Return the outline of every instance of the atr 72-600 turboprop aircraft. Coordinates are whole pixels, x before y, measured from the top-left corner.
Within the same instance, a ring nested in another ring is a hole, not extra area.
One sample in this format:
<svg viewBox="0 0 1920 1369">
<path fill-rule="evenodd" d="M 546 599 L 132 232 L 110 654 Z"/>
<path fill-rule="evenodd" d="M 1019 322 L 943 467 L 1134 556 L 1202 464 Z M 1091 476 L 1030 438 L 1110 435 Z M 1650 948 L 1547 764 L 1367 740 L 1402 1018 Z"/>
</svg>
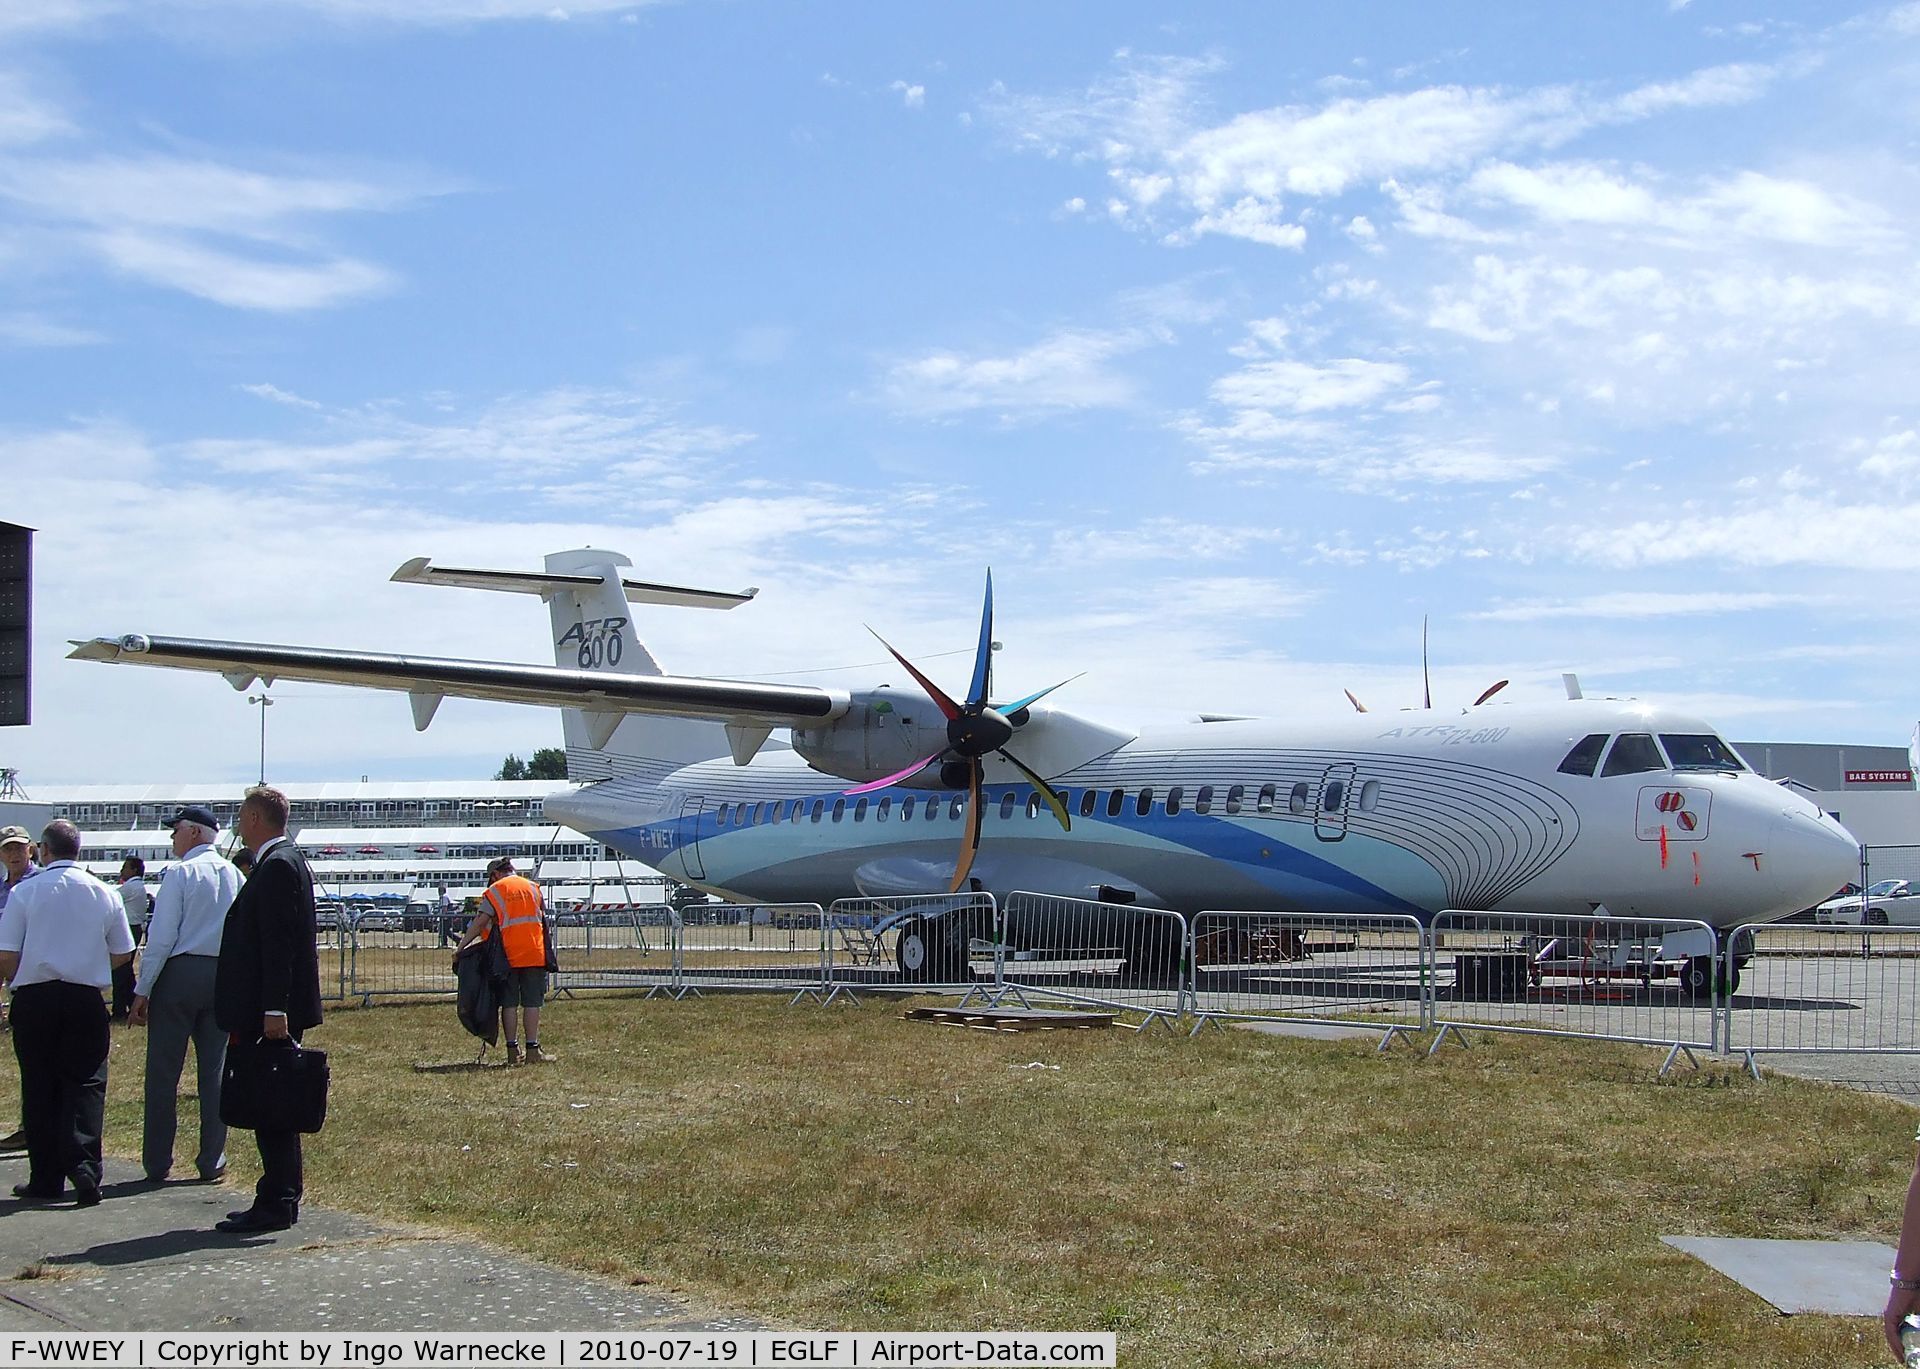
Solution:
<svg viewBox="0 0 1920 1369">
<path fill-rule="evenodd" d="M 1707 723 L 1632 701 L 1586 699 L 1354 717 L 1299 725 L 1268 719 L 1208 721 L 1136 731 L 1089 720 L 1040 702 L 1059 686 L 993 703 L 991 578 L 966 697 L 955 699 L 893 651 L 914 686 L 852 690 L 667 676 L 634 634 L 629 602 L 731 609 L 753 597 L 633 581 L 622 555 L 588 549 L 548 555 L 544 573 L 459 569 L 413 559 L 394 573 L 397 581 L 539 595 L 549 603 L 558 666 L 548 667 L 134 635 L 78 643 L 74 658 L 217 671 L 235 686 L 292 679 L 407 691 L 422 730 L 446 695 L 561 707 L 570 775 L 586 787 L 546 801 L 545 813 L 676 878 L 734 900 L 827 902 L 843 896 L 969 891 L 1053 893 L 1151 909 L 1431 913 L 1445 909 L 1688 918 L 1719 928 L 1780 917 L 1828 896 L 1858 869 L 1857 841 L 1812 803 L 1753 773 Z M 940 980 L 965 952 L 964 934 L 918 917 L 901 930 L 901 969 Z M 776 727 L 790 730 L 791 749 L 767 746 Z"/>
</svg>

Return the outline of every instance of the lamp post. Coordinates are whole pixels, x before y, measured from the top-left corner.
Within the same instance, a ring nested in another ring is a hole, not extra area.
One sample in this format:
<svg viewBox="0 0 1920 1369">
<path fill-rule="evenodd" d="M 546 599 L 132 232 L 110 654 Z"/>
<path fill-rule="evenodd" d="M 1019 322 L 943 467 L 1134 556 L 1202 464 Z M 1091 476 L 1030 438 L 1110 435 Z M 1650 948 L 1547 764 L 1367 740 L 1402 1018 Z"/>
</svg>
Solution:
<svg viewBox="0 0 1920 1369">
<path fill-rule="evenodd" d="M 260 694 L 247 696 L 249 704 L 260 704 L 260 751 L 259 784 L 265 784 L 266 710 L 275 703 L 264 691 Z"/>
</svg>

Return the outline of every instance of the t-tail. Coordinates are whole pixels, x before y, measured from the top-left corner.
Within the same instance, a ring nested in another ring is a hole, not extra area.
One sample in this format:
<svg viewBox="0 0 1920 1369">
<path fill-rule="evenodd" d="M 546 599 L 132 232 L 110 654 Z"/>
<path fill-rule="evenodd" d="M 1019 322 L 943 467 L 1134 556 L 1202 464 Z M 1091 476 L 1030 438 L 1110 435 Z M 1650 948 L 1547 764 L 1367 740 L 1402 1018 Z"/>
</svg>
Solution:
<svg viewBox="0 0 1920 1369">
<path fill-rule="evenodd" d="M 666 673 L 636 633 L 631 604 L 642 603 L 728 610 L 750 601 L 758 591 L 722 592 L 639 581 L 625 575 L 632 562 L 620 553 L 588 548 L 547 554 L 544 573 L 441 567 L 422 557 L 409 561 L 392 575 L 395 581 L 537 595 L 548 602 L 556 666 L 617 675 L 661 677 Z M 725 726 L 718 721 L 592 709 L 588 707 L 562 707 L 569 778 L 578 782 L 632 775 L 654 780 L 687 764 L 726 755 L 730 748 Z"/>
</svg>

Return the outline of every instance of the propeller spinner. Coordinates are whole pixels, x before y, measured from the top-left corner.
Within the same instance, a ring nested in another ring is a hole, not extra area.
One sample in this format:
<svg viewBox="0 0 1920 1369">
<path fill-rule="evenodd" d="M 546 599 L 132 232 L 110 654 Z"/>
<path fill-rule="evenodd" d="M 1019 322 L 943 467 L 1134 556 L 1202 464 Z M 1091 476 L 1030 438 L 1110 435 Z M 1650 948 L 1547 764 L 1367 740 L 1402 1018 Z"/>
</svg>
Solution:
<svg viewBox="0 0 1920 1369">
<path fill-rule="evenodd" d="M 943 777 L 968 789 L 966 828 L 950 891 L 957 892 L 965 885 L 981 839 L 983 759 L 996 754 L 1020 771 L 1046 803 L 1064 831 L 1072 828 L 1065 800 L 1045 779 L 1005 748 L 1017 728 L 1013 718 L 1067 681 L 1047 687 L 1008 704 L 990 704 L 993 609 L 991 571 L 987 575 L 977 654 L 965 702 L 956 702 L 875 631 L 874 635 L 931 698 L 947 720 L 947 744 L 942 749 L 889 776 L 848 789 L 846 794 L 862 794 L 889 786 L 916 774 L 937 759 L 952 757 L 943 768 Z M 964 766 L 964 780 L 956 771 Z"/>
</svg>

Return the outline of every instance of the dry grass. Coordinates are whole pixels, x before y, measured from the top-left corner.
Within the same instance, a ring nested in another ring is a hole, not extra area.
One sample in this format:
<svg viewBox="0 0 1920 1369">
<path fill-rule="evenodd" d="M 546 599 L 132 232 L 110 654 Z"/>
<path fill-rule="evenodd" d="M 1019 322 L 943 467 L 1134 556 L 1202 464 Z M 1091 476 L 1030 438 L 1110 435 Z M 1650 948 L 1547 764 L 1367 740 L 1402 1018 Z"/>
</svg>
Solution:
<svg viewBox="0 0 1920 1369">
<path fill-rule="evenodd" d="M 1787 1079 L 1757 1085 L 1721 1068 L 1653 1081 L 1654 1052 L 1485 1036 L 1474 1050 L 1374 1058 L 1367 1043 L 1311 1043 L 1216 1031 L 1191 1042 L 1165 1033 L 1081 1032 L 1007 1036 L 900 1021 L 898 1004 L 789 1008 L 772 996 L 717 996 L 676 1004 L 625 997 L 554 1004 L 541 1035 L 562 1060 L 552 1068 L 416 1074 L 415 1061 L 470 1058 L 447 1004 L 337 1011 L 316 1040 L 333 1052 L 336 1092 L 329 1128 L 308 1150 L 312 1198 L 385 1216 L 470 1231 L 545 1259 L 669 1288 L 802 1327 L 1114 1329 L 1129 1365 L 1874 1365 L 1885 1355 L 1871 1321 L 1779 1316 L 1756 1298 L 1657 1241 L 1661 1233 L 1891 1239 L 1912 1158 L 1913 1113 L 1889 1100 Z M 117 1032 L 109 1143 L 124 1153 L 138 1147 L 139 1053 Z"/>
</svg>

